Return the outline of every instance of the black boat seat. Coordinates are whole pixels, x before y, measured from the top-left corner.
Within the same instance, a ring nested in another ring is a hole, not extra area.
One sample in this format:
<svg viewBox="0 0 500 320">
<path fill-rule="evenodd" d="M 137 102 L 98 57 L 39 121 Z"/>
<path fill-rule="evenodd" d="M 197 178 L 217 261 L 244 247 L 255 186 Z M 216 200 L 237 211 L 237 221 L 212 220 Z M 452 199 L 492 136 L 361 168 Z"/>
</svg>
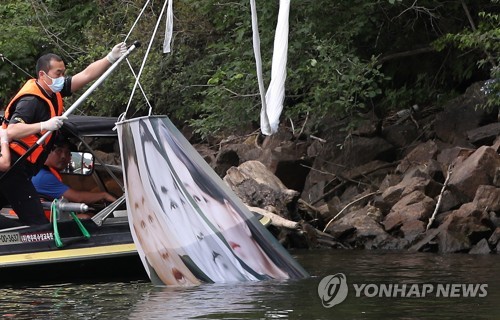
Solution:
<svg viewBox="0 0 500 320">
<path fill-rule="evenodd" d="M 17 220 L 17 219 L 5 217 L 4 215 L 0 214 L 0 230 L 10 228 L 22 226 L 24 225 Z"/>
</svg>

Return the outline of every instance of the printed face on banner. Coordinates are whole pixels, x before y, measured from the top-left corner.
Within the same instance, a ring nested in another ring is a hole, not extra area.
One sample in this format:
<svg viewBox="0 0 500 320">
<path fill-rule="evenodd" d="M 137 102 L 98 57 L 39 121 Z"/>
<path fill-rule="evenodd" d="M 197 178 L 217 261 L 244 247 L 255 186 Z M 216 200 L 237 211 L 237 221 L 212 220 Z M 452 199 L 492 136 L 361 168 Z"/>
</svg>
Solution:
<svg viewBox="0 0 500 320">
<path fill-rule="evenodd" d="M 224 239 L 235 255 L 255 272 L 262 275 L 266 275 L 276 279 L 287 279 L 288 275 L 275 265 L 272 261 L 265 253 L 254 239 L 246 221 L 223 195 L 222 191 L 216 192 L 217 185 L 213 184 L 208 186 L 207 180 L 211 178 L 203 175 L 203 173 L 187 156 L 180 158 L 183 153 L 182 149 L 176 144 L 174 139 L 170 139 L 170 145 L 167 138 L 170 135 L 164 126 L 160 126 L 160 134 L 159 138 L 166 152 L 168 157 L 180 178 L 182 184 L 194 203 L 200 213 L 204 215 L 219 232 L 223 235 Z M 195 182 L 194 176 L 197 178 Z"/>
<path fill-rule="evenodd" d="M 126 161 L 126 180 L 128 208 L 130 212 L 129 219 L 133 236 L 137 239 L 136 245 L 143 259 L 147 271 L 151 268 L 164 284 L 171 285 L 178 285 L 182 286 L 199 284 L 200 282 L 190 271 L 181 260 L 178 253 L 172 248 L 176 248 L 172 239 L 165 231 L 162 224 L 158 222 L 157 212 L 153 209 L 151 204 L 144 189 L 136 160 L 133 156 L 135 154 L 134 150 L 129 150 L 125 149 L 123 153 L 129 155 Z M 151 237 L 150 234 L 162 234 L 165 236 L 159 237 Z"/>
<path fill-rule="evenodd" d="M 290 279 L 289 269 L 295 277 L 305 273 L 276 241 L 263 226 L 250 220 L 252 216 L 250 212 L 241 212 L 241 205 L 236 205 L 233 199 L 221 185 L 223 181 L 212 173 L 208 174 L 206 164 L 199 155 L 193 156 L 194 149 L 175 129 L 173 133 L 168 118 L 140 118 L 136 121 L 121 123 L 121 139 L 122 155 L 126 156 L 124 167 L 127 189 L 127 201 L 134 238 L 138 243 L 144 257 L 143 262 L 147 268 L 152 269 L 164 284 L 182 285 L 203 282 L 227 282 L 270 279 Z"/>
<path fill-rule="evenodd" d="M 212 282 L 221 282 L 251 280 L 256 280 L 253 276 L 244 270 L 230 251 L 216 234 L 216 231 L 212 229 L 193 207 L 190 202 L 189 195 L 184 194 L 173 176 L 169 163 L 158 147 L 150 133 L 143 132 L 141 135 L 144 153 L 148 157 L 144 157 L 145 171 L 141 176 L 148 177 L 153 196 L 162 210 L 161 223 L 166 226 L 179 242 L 186 255 L 185 259 L 194 264 L 193 269 L 199 270 L 198 275 L 201 279 Z M 158 237 L 163 236 L 159 233 Z"/>
</svg>

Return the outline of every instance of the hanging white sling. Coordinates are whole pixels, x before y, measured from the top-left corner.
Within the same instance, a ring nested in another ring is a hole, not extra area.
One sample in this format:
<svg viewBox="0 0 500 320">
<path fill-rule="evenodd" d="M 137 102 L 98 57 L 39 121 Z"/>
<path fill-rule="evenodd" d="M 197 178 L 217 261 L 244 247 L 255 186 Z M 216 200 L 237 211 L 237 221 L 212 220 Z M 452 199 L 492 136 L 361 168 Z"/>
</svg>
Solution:
<svg viewBox="0 0 500 320">
<path fill-rule="evenodd" d="M 280 5 L 274 43 L 271 76 L 271 80 L 267 92 L 264 86 L 262 71 L 262 61 L 260 51 L 260 42 L 256 9 L 255 4 L 255 0 L 250 0 L 252 17 L 253 41 L 257 75 L 262 104 L 260 119 L 261 119 L 261 130 L 264 135 L 272 135 L 278 131 L 279 119 L 282 111 L 285 94 L 286 67 L 287 59 L 289 24 L 288 20 L 289 16 L 290 0 L 280 0 Z"/>
</svg>

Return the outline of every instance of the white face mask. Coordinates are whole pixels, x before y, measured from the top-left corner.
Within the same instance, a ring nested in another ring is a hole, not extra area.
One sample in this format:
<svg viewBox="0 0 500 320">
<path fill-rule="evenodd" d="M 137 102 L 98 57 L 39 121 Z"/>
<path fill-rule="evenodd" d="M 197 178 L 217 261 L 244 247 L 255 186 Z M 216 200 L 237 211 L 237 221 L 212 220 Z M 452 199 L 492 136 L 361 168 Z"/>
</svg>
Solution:
<svg viewBox="0 0 500 320">
<path fill-rule="evenodd" d="M 55 93 L 59 92 L 63 89 L 65 80 L 64 76 L 59 77 L 57 78 L 53 78 L 49 76 L 46 72 L 44 72 L 46 76 L 52 80 L 52 84 L 48 84 L 44 81 L 51 90 Z"/>
</svg>

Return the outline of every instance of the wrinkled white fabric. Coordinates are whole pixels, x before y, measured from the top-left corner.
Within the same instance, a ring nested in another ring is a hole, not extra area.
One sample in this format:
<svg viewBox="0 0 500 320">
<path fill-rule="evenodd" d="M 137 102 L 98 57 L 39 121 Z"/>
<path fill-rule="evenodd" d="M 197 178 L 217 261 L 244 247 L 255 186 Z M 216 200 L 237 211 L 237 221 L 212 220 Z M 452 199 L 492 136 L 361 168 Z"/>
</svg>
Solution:
<svg viewBox="0 0 500 320">
<path fill-rule="evenodd" d="M 163 53 L 170 53 L 171 51 L 171 43 L 173 31 L 173 0 L 167 0 L 168 2 L 167 12 L 166 17 L 166 21 L 165 36 L 163 46 Z"/>
<path fill-rule="evenodd" d="M 266 135 L 272 135 L 278 131 L 280 115 L 283 109 L 283 105 L 285 94 L 286 67 L 288 46 L 289 21 L 289 16 L 290 0 L 280 0 L 280 6 L 274 44 L 270 84 L 266 92 L 263 81 L 262 70 L 262 64 L 260 50 L 260 41 L 258 29 L 258 22 L 255 4 L 255 0 L 250 0 L 251 6 L 254 53 L 256 63 L 257 75 L 262 103 L 261 113 L 260 117 L 261 123 L 261 132 Z"/>
</svg>

